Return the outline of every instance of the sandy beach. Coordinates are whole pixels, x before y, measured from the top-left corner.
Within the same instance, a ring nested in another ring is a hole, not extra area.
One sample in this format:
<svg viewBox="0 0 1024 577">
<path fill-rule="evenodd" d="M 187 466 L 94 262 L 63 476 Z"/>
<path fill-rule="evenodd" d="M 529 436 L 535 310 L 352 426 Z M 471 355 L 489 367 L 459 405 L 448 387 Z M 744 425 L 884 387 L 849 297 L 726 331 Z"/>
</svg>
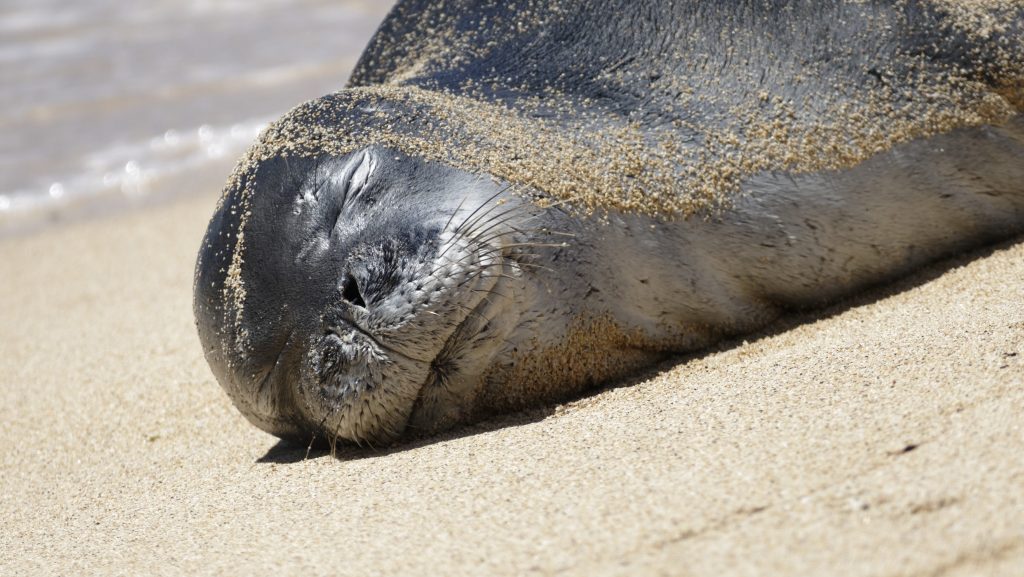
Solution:
<svg viewBox="0 0 1024 577">
<path fill-rule="evenodd" d="M 14 0 L 0 9 L 0 78 L 0 194 L 0 577 L 66 575 L 565 575 L 1018 577 L 1024 574 L 1024 237 L 955 258 L 832 307 L 790 316 L 764 332 L 666 363 L 630 380 L 567 403 L 503 417 L 385 450 L 339 447 L 335 454 L 287 445 L 251 426 L 231 404 L 207 368 L 193 322 L 192 285 L 196 252 L 221 188 L 237 157 L 262 125 L 302 101 L 338 89 L 390 4 L 360 0 L 123 3 L 89 0 L 74 3 Z"/>
<path fill-rule="evenodd" d="M 0 242 L 0 440 L 1 575 L 369 575 L 522 575 L 1022 575 L 1024 563 L 1024 243 L 1009 243 L 946 263 L 827 311 L 791 318 L 760 336 L 670 363 L 631 382 L 564 405 L 511 416 L 389 451 L 341 449 L 336 457 L 283 445 L 245 422 L 222 393 L 203 360 L 191 317 L 191 284 L 195 252 L 216 197 L 209 195 Z"/>
</svg>

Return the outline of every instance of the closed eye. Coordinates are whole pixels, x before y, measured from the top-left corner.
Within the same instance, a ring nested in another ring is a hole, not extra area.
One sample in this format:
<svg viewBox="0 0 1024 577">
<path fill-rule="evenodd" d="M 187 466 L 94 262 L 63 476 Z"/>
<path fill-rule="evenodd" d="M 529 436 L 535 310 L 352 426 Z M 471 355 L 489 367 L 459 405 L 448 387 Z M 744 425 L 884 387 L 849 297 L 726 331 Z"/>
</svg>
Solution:
<svg viewBox="0 0 1024 577">
<path fill-rule="evenodd" d="M 377 164 L 377 160 L 376 155 L 369 151 L 364 151 L 351 159 L 343 172 L 346 177 L 342 196 L 341 205 L 344 206 L 348 201 L 350 197 L 353 198 L 359 194 L 367 185 L 370 179 L 376 170 Z"/>
<path fill-rule="evenodd" d="M 328 196 L 323 202 L 326 219 L 332 231 L 336 227 L 348 203 L 358 197 L 366 189 L 374 174 L 378 164 L 376 155 L 367 149 L 353 154 L 340 170 L 333 171 L 335 175 L 332 179 L 335 185 L 326 187 L 324 193 L 331 190 L 337 191 L 335 195 Z"/>
</svg>

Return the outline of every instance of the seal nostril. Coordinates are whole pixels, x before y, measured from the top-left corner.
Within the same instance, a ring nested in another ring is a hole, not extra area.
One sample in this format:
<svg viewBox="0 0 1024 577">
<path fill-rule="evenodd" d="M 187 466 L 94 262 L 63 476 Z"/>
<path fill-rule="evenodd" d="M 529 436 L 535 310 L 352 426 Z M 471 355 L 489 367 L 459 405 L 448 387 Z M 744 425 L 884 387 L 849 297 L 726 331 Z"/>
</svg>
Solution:
<svg viewBox="0 0 1024 577">
<path fill-rule="evenodd" d="M 366 304 L 360 292 L 358 284 L 353 275 L 349 274 L 344 281 L 342 289 L 342 299 L 354 306 L 357 306 L 365 308 Z"/>
</svg>

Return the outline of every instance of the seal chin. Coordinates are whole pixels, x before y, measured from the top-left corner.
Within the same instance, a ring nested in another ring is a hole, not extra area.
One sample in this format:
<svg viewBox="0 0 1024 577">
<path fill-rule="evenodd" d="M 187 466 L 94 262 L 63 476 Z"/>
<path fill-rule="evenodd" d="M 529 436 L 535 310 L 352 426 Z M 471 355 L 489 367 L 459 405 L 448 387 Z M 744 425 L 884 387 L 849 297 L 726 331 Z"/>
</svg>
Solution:
<svg viewBox="0 0 1024 577">
<path fill-rule="evenodd" d="M 305 399 L 310 418 L 317 420 L 316 429 L 329 440 L 344 439 L 359 443 L 378 444 L 393 441 L 401 434 L 429 367 L 428 363 L 412 359 L 392 350 L 383 350 L 370 339 L 358 333 L 337 331 L 317 338 L 310 348 L 305 366 L 311 375 L 302 380 L 301 397 Z"/>
</svg>

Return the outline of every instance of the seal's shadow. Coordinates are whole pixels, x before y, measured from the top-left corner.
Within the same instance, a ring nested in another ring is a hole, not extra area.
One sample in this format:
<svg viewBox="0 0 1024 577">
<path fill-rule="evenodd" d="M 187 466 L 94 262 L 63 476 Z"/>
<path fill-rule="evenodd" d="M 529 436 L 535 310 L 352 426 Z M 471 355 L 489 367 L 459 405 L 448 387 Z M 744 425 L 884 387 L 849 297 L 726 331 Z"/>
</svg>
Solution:
<svg viewBox="0 0 1024 577">
<path fill-rule="evenodd" d="M 280 440 L 258 459 L 257 463 L 288 464 L 332 455 L 339 460 L 347 461 L 386 456 L 393 453 L 410 450 L 440 442 L 541 421 L 554 413 L 558 405 L 552 404 L 516 413 L 495 416 L 479 423 L 463 426 L 453 430 L 427 437 L 413 438 L 388 447 L 357 446 L 339 443 L 333 447 L 323 440 L 317 440 L 310 445 L 286 440 Z M 642 375 L 634 376 L 627 382 L 615 382 L 614 387 L 625 386 L 644 381 L 658 372 L 650 369 Z M 576 397 L 588 396 L 613 387 L 603 387 L 591 390 L 587 394 Z M 561 402 L 576 400 L 570 398 Z"/>
<path fill-rule="evenodd" d="M 712 347 L 691 353 L 673 356 L 633 376 L 589 390 L 582 394 L 563 399 L 559 402 L 517 413 L 497 416 L 482 422 L 429 437 L 416 438 L 385 448 L 361 447 L 340 444 L 332 448 L 323 442 L 309 446 L 283 440 L 279 441 L 257 460 L 258 463 L 294 463 L 310 458 L 318 458 L 331 455 L 343 461 L 380 457 L 462 437 L 538 422 L 554 414 L 558 405 L 595 395 L 616 388 L 633 386 L 679 365 L 715 352 L 721 352 L 789 331 L 801 325 L 837 316 L 849 310 L 874 303 L 925 284 L 952 270 L 1023 242 L 1024 236 L 1012 239 L 932 263 L 910 274 L 875 286 L 826 307 L 802 310 L 792 310 L 760 331 L 739 335 L 724 340 Z"/>
</svg>

